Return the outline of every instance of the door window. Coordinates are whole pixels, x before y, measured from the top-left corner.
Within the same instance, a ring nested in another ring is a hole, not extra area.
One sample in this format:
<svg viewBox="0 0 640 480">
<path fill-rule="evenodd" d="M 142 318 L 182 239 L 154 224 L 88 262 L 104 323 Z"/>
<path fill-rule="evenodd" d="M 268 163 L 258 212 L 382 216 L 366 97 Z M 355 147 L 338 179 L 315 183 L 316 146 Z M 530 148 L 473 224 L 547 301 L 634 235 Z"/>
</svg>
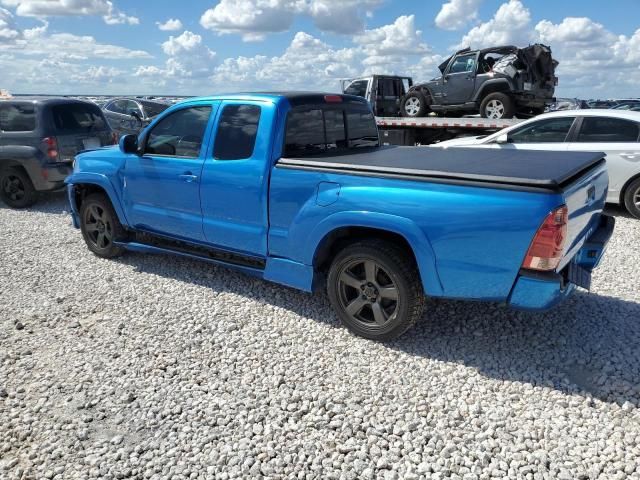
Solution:
<svg viewBox="0 0 640 480">
<path fill-rule="evenodd" d="M 450 68 L 449 74 L 469 72 L 473 72 L 475 69 L 475 54 L 468 55 L 462 55 L 455 58 Z"/>
<path fill-rule="evenodd" d="M 243 105 L 226 105 L 221 113 L 214 145 L 214 158 L 218 160 L 236 160 L 249 158 L 253 155 L 257 134 L 261 110 L 260 106 L 243 104 Z"/>
<path fill-rule="evenodd" d="M 0 105 L 0 131 L 11 132 L 16 132 L 31 131 L 35 130 L 36 124 L 35 104 L 19 103 L 13 104 L 9 103 L 5 103 Z"/>
<path fill-rule="evenodd" d="M 509 139 L 511 143 L 559 143 L 564 142 L 576 117 L 563 117 L 557 118 L 541 120 L 514 130 L 509 135 Z"/>
<path fill-rule="evenodd" d="M 181 109 L 170 114 L 158 122 L 149 133 L 146 143 L 145 154 L 191 158 L 199 158 L 203 139 L 211 111 L 211 106 L 201 106 Z"/>
<path fill-rule="evenodd" d="M 605 117 L 584 117 L 580 131 L 577 140 L 579 142 L 600 143 L 619 142 L 638 142 L 640 133 L 639 123 L 629 120 Z"/>
<path fill-rule="evenodd" d="M 130 115 L 132 111 L 136 111 L 142 118 L 142 112 L 137 102 L 136 102 L 132 100 L 124 100 L 123 103 L 124 112 L 123 113 L 127 115 Z"/>
<path fill-rule="evenodd" d="M 125 113 L 125 109 L 124 111 L 125 106 L 124 102 L 121 100 L 115 100 L 108 104 L 105 108 L 106 110 L 114 113 L 123 114 Z"/>
<path fill-rule="evenodd" d="M 345 90 L 345 94 L 353 95 L 362 97 L 366 97 L 366 93 L 368 84 L 368 80 L 358 80 L 351 83 Z"/>
</svg>

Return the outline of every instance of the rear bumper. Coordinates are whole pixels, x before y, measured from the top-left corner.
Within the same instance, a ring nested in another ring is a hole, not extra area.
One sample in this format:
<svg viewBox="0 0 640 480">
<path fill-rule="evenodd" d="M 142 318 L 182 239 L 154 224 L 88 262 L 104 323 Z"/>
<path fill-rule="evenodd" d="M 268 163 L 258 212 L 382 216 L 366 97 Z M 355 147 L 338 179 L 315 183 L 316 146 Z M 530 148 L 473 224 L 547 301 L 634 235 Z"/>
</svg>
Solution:
<svg viewBox="0 0 640 480">
<path fill-rule="evenodd" d="M 507 302 L 509 306 L 517 309 L 535 311 L 542 311 L 554 307 L 566 298 L 575 290 L 576 286 L 567 280 L 567 273 L 569 266 L 559 272 L 537 272 L 525 270 L 521 270 Z M 589 272 L 598 266 L 602 258 L 608 242 L 614 230 L 615 221 L 613 217 L 602 215 L 599 226 L 587 240 L 571 261 Z"/>
<path fill-rule="evenodd" d="M 72 168 L 71 164 L 62 163 L 52 164 L 42 164 L 36 159 L 24 163 L 23 165 L 29 175 L 34 187 L 38 191 L 48 191 L 60 189 L 64 187 L 64 181 L 66 177 L 72 173 Z"/>
</svg>

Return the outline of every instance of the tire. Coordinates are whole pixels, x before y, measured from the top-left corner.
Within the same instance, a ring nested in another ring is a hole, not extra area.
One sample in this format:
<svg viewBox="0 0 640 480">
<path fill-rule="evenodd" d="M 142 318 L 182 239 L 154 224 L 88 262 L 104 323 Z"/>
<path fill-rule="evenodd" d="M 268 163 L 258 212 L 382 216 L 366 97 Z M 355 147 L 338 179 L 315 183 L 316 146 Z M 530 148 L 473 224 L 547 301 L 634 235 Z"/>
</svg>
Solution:
<svg viewBox="0 0 640 480">
<path fill-rule="evenodd" d="M 403 117 L 411 117 L 409 118 L 423 117 L 428 114 L 429 110 L 426 96 L 417 90 L 409 93 L 403 99 L 401 107 L 401 113 Z"/>
<path fill-rule="evenodd" d="M 37 201 L 37 193 L 29 177 L 24 170 L 17 168 L 5 168 L 0 173 L 0 197 L 5 204 L 12 208 L 21 209 L 31 206 Z"/>
<path fill-rule="evenodd" d="M 119 256 L 123 253 L 124 249 L 114 244 L 114 242 L 126 238 L 126 232 L 119 221 L 116 213 L 110 201 L 107 196 L 101 193 L 94 193 L 86 197 L 82 203 L 80 210 L 80 224 L 82 235 L 87 246 L 95 255 L 104 258 L 111 258 Z"/>
<path fill-rule="evenodd" d="M 624 204 L 629 213 L 636 218 L 640 219 L 640 178 L 637 178 L 629 184 L 625 190 L 624 195 Z"/>
<path fill-rule="evenodd" d="M 340 320 L 352 333 L 365 338 L 380 341 L 387 341 L 397 338 L 414 325 L 422 316 L 425 303 L 425 299 L 419 274 L 413 258 L 402 249 L 389 242 L 380 240 L 366 240 L 348 246 L 335 257 L 330 267 L 327 282 L 327 288 L 330 301 Z"/>
<path fill-rule="evenodd" d="M 494 119 L 514 118 L 515 110 L 513 100 L 507 95 L 503 93 L 497 92 L 496 93 L 492 93 L 486 96 L 481 103 L 480 108 L 480 113 L 483 118 Z"/>
</svg>

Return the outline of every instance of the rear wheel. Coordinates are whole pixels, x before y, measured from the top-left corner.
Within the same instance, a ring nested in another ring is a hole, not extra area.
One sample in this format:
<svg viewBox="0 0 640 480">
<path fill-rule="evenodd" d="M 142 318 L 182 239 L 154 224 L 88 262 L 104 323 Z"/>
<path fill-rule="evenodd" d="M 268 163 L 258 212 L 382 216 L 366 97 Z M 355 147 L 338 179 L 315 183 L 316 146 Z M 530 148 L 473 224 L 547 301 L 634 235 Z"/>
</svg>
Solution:
<svg viewBox="0 0 640 480">
<path fill-rule="evenodd" d="M 100 257 L 107 258 L 113 258 L 123 253 L 123 248 L 113 243 L 126 237 L 125 231 L 120 223 L 108 197 L 101 193 L 95 193 L 86 197 L 82 203 L 80 210 L 80 221 L 81 231 L 86 244 L 93 253 Z"/>
<path fill-rule="evenodd" d="M 25 208 L 34 204 L 37 199 L 37 193 L 28 175 L 22 170 L 18 168 L 8 168 L 0 171 L 0 198 L 9 206 L 13 208 Z"/>
<path fill-rule="evenodd" d="M 629 212 L 633 216 L 640 219 L 640 177 L 629 184 L 625 191 L 624 198 L 624 203 L 626 208 Z"/>
<path fill-rule="evenodd" d="M 424 296 L 418 271 L 413 259 L 408 253 L 391 243 L 378 240 L 370 240 L 353 244 L 347 247 L 336 256 L 330 268 L 327 287 L 329 298 L 342 323 L 353 333 L 366 338 L 381 341 L 388 341 L 396 338 L 412 327 L 422 315 L 424 307 Z"/>
<path fill-rule="evenodd" d="M 494 119 L 513 118 L 515 113 L 513 101 L 509 96 L 503 93 L 497 92 L 496 93 L 492 93 L 486 96 L 481 103 L 480 109 L 480 113 L 483 118 Z"/>
<path fill-rule="evenodd" d="M 414 91 L 408 93 L 404 98 L 401 107 L 401 114 L 405 117 L 424 117 L 428 112 L 427 98 L 420 91 Z"/>
</svg>

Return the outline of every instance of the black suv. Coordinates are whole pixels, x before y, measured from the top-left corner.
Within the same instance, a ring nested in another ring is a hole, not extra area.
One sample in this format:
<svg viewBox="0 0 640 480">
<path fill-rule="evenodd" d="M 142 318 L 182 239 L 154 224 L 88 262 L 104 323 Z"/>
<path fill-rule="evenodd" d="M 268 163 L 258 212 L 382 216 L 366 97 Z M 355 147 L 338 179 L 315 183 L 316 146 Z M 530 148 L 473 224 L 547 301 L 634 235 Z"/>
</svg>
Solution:
<svg viewBox="0 0 640 480">
<path fill-rule="evenodd" d="M 483 117 L 492 119 L 511 118 L 518 114 L 525 116 L 535 115 L 543 112 L 546 106 L 554 102 L 553 96 L 557 81 L 555 70 L 558 63 L 552 57 L 550 48 L 539 43 L 522 49 L 514 46 L 503 46 L 471 51 L 469 48 L 461 50 L 445 60 L 439 67 L 442 75 L 428 82 L 413 86 L 402 100 L 401 112 L 404 117 L 421 117 L 433 112 L 450 116 L 479 113 Z"/>
<path fill-rule="evenodd" d="M 101 111 L 96 105 L 83 101 L 61 98 L 14 98 L 7 100 L 0 100 L 0 199 L 9 206 L 15 208 L 25 208 L 36 202 L 38 191 L 50 191 L 62 188 L 66 177 L 71 173 L 74 156 L 80 151 L 115 144 L 116 139 Z"/>
</svg>

